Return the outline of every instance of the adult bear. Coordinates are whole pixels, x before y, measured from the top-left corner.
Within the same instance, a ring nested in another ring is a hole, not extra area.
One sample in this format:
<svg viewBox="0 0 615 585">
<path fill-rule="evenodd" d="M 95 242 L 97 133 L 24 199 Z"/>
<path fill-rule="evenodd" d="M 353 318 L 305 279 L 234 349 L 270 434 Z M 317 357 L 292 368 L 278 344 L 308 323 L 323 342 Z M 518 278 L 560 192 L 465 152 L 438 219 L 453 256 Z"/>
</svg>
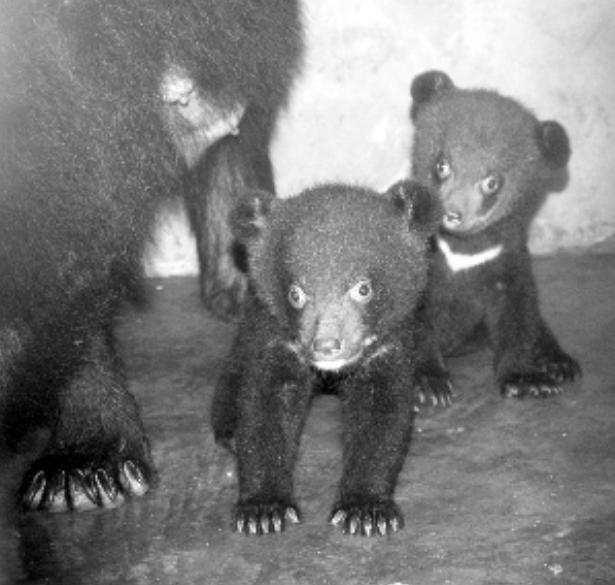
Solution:
<svg viewBox="0 0 615 585">
<path fill-rule="evenodd" d="M 285 101 L 300 58 L 302 43 L 297 2 L 286 0 L 120 0 L 8 0 L 3 2 L 0 38 L 0 275 L 0 409 L 2 440 L 12 446 L 32 427 L 43 424 L 52 429 L 48 446 L 23 479 L 22 498 L 28 508 L 59 510 L 112 506 L 147 490 L 154 476 L 149 447 L 134 400 L 128 392 L 114 342 L 112 321 L 123 298 L 138 291 L 143 248 L 160 203 L 185 192 L 199 248 L 205 304 L 221 312 L 233 307 L 246 285 L 233 264 L 227 214 L 242 186 L 273 187 L 268 145 L 276 113 Z"/>
<path fill-rule="evenodd" d="M 430 71 L 415 77 L 411 87 L 413 101 L 411 114 L 415 127 L 412 155 L 412 176 L 432 187 L 440 196 L 444 210 L 440 231 L 436 239 L 431 285 L 433 320 L 437 341 L 434 345 L 447 354 L 462 350 L 476 334 L 486 332 L 494 350 L 495 373 L 498 385 L 505 396 L 548 396 L 561 391 L 561 383 L 573 380 L 582 374 L 579 365 L 561 347 L 541 316 L 527 243 L 530 222 L 558 175 L 565 169 L 570 156 L 570 146 L 565 129 L 556 120 L 540 121 L 518 102 L 493 91 L 459 89 L 444 72 Z M 434 401 L 448 396 L 450 386 L 442 383 L 440 355 L 434 355 L 423 368 L 424 379 L 430 380 Z"/>
<path fill-rule="evenodd" d="M 397 183 L 383 196 L 366 189 L 338 184 L 322 185 L 285 200 L 275 200 L 263 191 L 248 194 L 233 216 L 238 239 L 247 246 L 250 271 L 250 285 L 237 336 L 213 398 L 212 419 L 216 440 L 236 450 L 238 461 L 239 497 L 234 516 L 234 529 L 247 535 L 283 531 L 287 522 L 298 522 L 301 516 L 293 494 L 293 470 L 301 433 L 315 388 L 321 385 L 323 371 L 333 381 L 343 405 L 344 427 L 343 469 L 338 498 L 329 520 L 350 534 L 383 535 L 400 530 L 404 519 L 392 496 L 409 445 L 414 407 L 415 364 L 425 335 L 423 296 L 428 274 L 428 243 L 442 215 L 436 198 L 421 184 L 409 181 Z"/>
</svg>

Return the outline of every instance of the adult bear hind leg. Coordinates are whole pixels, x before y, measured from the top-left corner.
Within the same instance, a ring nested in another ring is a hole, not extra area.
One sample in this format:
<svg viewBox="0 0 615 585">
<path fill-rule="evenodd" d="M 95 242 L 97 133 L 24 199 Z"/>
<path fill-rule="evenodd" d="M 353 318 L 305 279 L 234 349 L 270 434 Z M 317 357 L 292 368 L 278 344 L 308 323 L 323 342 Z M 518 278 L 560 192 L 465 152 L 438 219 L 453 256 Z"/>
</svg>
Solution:
<svg viewBox="0 0 615 585">
<path fill-rule="evenodd" d="M 225 137 L 209 149 L 204 157 L 190 173 L 190 184 L 186 190 L 186 203 L 191 226 L 196 238 L 200 272 L 200 290 L 204 305 L 215 314 L 224 318 L 236 314 L 245 294 L 246 286 L 244 251 L 234 240 L 229 223 L 229 216 L 242 192 L 247 188 L 261 188 L 273 193 L 273 174 L 268 152 L 270 132 L 262 119 L 267 116 L 249 107 L 240 126 L 240 135 Z"/>
<path fill-rule="evenodd" d="M 75 373 L 59 391 L 58 408 L 59 416 L 52 428 L 50 441 L 42 455 L 33 463 L 23 479 L 20 495 L 24 508 L 51 511 L 84 510 L 116 507 L 129 497 L 145 495 L 156 478 L 149 446 L 134 397 L 128 392 L 110 334 L 98 332 L 83 340 L 87 346 L 80 366 Z"/>
</svg>

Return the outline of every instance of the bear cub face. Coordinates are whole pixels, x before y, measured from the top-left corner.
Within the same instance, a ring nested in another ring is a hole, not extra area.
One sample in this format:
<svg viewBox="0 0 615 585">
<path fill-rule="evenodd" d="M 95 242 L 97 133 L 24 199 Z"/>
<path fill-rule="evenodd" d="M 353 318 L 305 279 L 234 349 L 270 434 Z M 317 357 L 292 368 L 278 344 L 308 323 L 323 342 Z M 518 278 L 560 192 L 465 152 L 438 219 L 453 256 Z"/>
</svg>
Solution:
<svg viewBox="0 0 615 585">
<path fill-rule="evenodd" d="M 545 189 L 545 183 L 552 175 L 554 170 L 565 168 L 570 156 L 570 147 L 565 129 L 556 121 L 538 121 L 532 113 L 513 99 L 488 90 L 466 90 L 457 88 L 444 72 L 432 71 L 417 76 L 410 87 L 413 100 L 411 114 L 415 127 L 415 141 L 413 149 L 413 177 L 431 186 L 440 194 L 444 207 L 443 227 L 446 232 L 461 237 L 475 235 L 511 216 L 530 216 L 541 202 L 541 196 Z"/>
<path fill-rule="evenodd" d="M 329 519 L 348 533 L 368 535 L 394 532 L 403 526 L 403 516 L 393 500 L 394 487 L 409 445 L 413 416 L 414 368 L 423 327 L 419 323 L 419 309 L 427 282 L 429 241 L 442 214 L 433 193 L 418 183 L 407 181 L 396 184 L 383 196 L 367 189 L 333 184 L 310 189 L 293 198 L 281 200 L 261 191 L 249 192 L 232 216 L 236 237 L 247 248 L 250 288 L 237 335 L 213 397 L 212 420 L 216 440 L 233 448 L 238 458 L 239 497 L 232 522 L 238 533 L 257 534 L 282 531 L 287 523 L 301 520 L 293 494 L 293 469 L 301 432 L 321 372 L 340 372 L 336 393 L 344 403 L 344 462 L 338 497 Z"/>
<path fill-rule="evenodd" d="M 390 328 L 411 313 L 426 282 L 425 229 L 409 229 L 413 216 L 417 226 L 427 212 L 425 202 L 407 200 L 404 185 L 400 185 L 387 196 L 379 196 L 367 190 L 337 185 L 324 185 L 284 201 L 271 199 L 267 193 L 254 193 L 236 210 L 234 220 L 240 236 L 247 244 L 253 283 L 257 295 L 279 321 L 288 336 L 289 345 L 302 361 L 319 370 L 336 371 L 368 359 L 376 352 L 382 352 L 389 341 Z"/>
</svg>

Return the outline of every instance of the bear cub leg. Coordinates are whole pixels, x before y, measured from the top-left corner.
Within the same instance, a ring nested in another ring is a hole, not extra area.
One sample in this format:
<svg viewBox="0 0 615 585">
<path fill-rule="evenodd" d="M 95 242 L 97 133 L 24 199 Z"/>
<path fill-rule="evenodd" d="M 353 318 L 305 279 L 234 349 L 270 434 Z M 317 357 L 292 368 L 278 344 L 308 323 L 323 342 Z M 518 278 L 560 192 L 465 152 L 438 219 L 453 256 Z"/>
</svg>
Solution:
<svg viewBox="0 0 615 585">
<path fill-rule="evenodd" d="M 111 508 L 119 505 L 127 498 L 144 495 L 155 479 L 149 444 L 142 425 L 135 400 L 128 391 L 110 340 L 105 334 L 94 334 L 84 341 L 88 346 L 81 367 L 59 392 L 59 418 L 53 426 L 50 442 L 44 452 L 32 465 L 23 480 L 20 493 L 24 508 L 59 512 L 69 510 L 81 511 L 98 508 Z"/>
<path fill-rule="evenodd" d="M 280 347 L 262 360 L 256 360 L 252 365 L 249 383 L 242 385 L 238 400 L 228 399 L 230 393 L 237 392 L 235 388 L 223 384 L 218 386 L 214 400 L 219 406 L 217 420 L 225 428 L 217 428 L 214 419 L 214 433 L 218 438 L 223 437 L 223 443 L 227 444 L 233 429 L 225 424 L 235 418 L 235 414 L 227 411 L 237 409 L 237 426 L 234 439 L 238 463 L 239 497 L 233 514 L 234 529 L 240 533 L 252 535 L 283 531 L 287 522 L 298 523 L 300 519 L 300 511 L 294 500 L 293 489 L 293 472 L 301 433 L 308 411 L 312 394 L 313 380 L 312 374 L 299 366 L 294 355 L 283 356 Z M 221 413 L 220 408 L 228 410 Z"/>
<path fill-rule="evenodd" d="M 338 498 L 331 512 L 330 521 L 348 534 L 369 536 L 391 534 L 401 529 L 404 524 L 403 516 L 393 499 L 395 485 L 409 446 L 414 413 L 412 392 L 407 383 L 413 379 L 411 368 L 396 367 L 389 363 L 374 370 L 370 368 L 352 374 L 340 384 L 344 415 L 344 442 L 343 471 Z"/>
<path fill-rule="evenodd" d="M 521 256 L 507 281 L 502 281 L 489 307 L 487 319 L 488 327 L 495 351 L 495 374 L 502 394 L 506 397 L 522 398 L 527 396 L 541 398 L 548 397 L 562 392 L 562 383 L 574 381 L 582 375 L 579 363 L 563 350 L 540 315 L 536 286 L 530 268 L 529 261 L 523 262 Z"/>
</svg>

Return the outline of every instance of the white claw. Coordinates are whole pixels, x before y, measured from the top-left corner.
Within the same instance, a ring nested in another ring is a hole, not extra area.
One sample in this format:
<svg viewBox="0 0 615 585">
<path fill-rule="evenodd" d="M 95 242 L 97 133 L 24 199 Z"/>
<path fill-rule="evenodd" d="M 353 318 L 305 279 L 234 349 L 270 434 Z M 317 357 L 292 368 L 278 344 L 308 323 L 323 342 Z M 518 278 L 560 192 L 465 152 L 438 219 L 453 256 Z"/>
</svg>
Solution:
<svg viewBox="0 0 615 585">
<path fill-rule="evenodd" d="M 282 518 L 276 514 L 272 520 L 273 530 L 274 533 L 278 533 L 282 532 Z"/>
<path fill-rule="evenodd" d="M 143 496 L 148 491 L 149 487 L 140 469 L 132 461 L 127 461 L 121 466 L 120 481 L 125 490 L 125 491 L 136 496 Z"/>
<path fill-rule="evenodd" d="M 45 472 L 43 471 L 38 471 L 35 475 L 31 482 L 31 486 L 28 491 L 26 497 L 28 507 L 32 509 L 38 509 L 41 503 L 46 485 Z"/>
<path fill-rule="evenodd" d="M 346 513 L 342 510 L 338 510 L 331 519 L 330 523 L 337 526 L 343 523 L 346 517 Z"/>
<path fill-rule="evenodd" d="M 392 533 L 393 532 L 397 532 L 398 531 L 400 527 L 399 520 L 395 517 L 391 520 L 390 524 Z"/>
<path fill-rule="evenodd" d="M 359 528 L 359 521 L 354 517 L 350 520 L 349 527 L 349 534 L 354 535 L 356 534 Z"/>
<path fill-rule="evenodd" d="M 265 517 L 262 517 L 260 521 L 260 526 L 262 534 L 268 534 L 270 530 L 269 523 L 269 519 Z"/>
<path fill-rule="evenodd" d="M 364 534 L 367 536 L 371 536 L 373 530 L 373 526 L 371 521 L 368 522 L 363 524 Z"/>
<path fill-rule="evenodd" d="M 258 531 L 258 525 L 256 519 L 252 518 L 248 521 L 248 533 L 251 535 L 256 535 Z"/>
<path fill-rule="evenodd" d="M 297 511 L 292 507 L 288 507 L 286 510 L 285 515 L 286 519 L 290 522 L 294 524 L 296 524 L 300 523 L 299 517 Z"/>
<path fill-rule="evenodd" d="M 67 490 L 69 493 L 72 500 L 72 505 L 75 510 L 83 511 L 92 510 L 97 508 L 96 502 L 91 499 L 80 481 L 75 480 L 73 477 L 69 477 Z"/>
<path fill-rule="evenodd" d="M 385 519 L 384 518 L 380 518 L 377 525 L 379 534 L 383 536 L 386 535 L 387 531 L 387 523 Z"/>
</svg>

